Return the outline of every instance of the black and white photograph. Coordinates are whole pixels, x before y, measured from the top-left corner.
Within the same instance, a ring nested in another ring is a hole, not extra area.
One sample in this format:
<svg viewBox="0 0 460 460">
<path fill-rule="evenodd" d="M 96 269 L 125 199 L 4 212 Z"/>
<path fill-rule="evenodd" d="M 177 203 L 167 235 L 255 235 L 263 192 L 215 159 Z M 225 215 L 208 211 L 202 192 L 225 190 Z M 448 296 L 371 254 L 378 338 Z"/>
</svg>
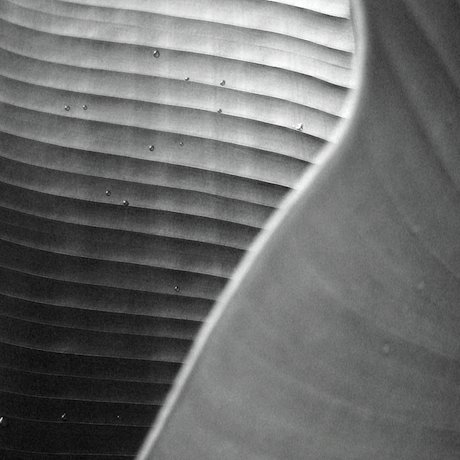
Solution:
<svg viewBox="0 0 460 460">
<path fill-rule="evenodd" d="M 460 460 L 460 0 L 0 0 L 0 460 Z"/>
</svg>

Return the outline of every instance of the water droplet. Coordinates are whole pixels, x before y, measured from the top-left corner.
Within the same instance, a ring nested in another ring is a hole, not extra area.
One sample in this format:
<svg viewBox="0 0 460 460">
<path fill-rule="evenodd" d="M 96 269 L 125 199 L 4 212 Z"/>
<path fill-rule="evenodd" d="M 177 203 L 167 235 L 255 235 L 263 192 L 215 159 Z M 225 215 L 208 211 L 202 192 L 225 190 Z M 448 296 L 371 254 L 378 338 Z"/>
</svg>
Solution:
<svg viewBox="0 0 460 460">
<path fill-rule="evenodd" d="M 155 49 L 153 52 L 153 56 L 156 58 L 159 58 L 160 57 L 160 53 L 159 50 Z"/>
<path fill-rule="evenodd" d="M 184 146 L 184 142 L 182 141 L 180 141 L 179 144 L 180 146 Z"/>
<path fill-rule="evenodd" d="M 64 107 L 65 111 L 70 111 L 70 105 L 65 105 Z"/>
<path fill-rule="evenodd" d="M 105 192 L 106 196 L 111 196 L 111 190 L 107 189 Z"/>
<path fill-rule="evenodd" d="M 185 76 L 185 81 L 187 81 L 187 83 L 190 79 L 191 78 L 187 76 L 186 78 Z"/>
<path fill-rule="evenodd" d="M 220 107 L 217 111 L 219 114 L 222 113 L 222 109 Z"/>
<path fill-rule="evenodd" d="M 62 421 L 67 421 L 67 414 L 65 413 L 63 413 L 60 418 L 61 418 Z"/>
<path fill-rule="evenodd" d="M 301 122 L 297 127 L 296 129 L 299 131 L 303 131 L 303 125 Z"/>
<path fill-rule="evenodd" d="M 154 145 L 149 145 L 149 149 L 150 151 L 154 151 L 155 148 Z"/>
<path fill-rule="evenodd" d="M 383 345 L 382 350 L 384 354 L 389 354 L 390 350 L 390 345 L 387 343 Z"/>
<path fill-rule="evenodd" d="M 88 108 L 88 107 L 85 103 L 82 107 L 82 109 L 86 111 Z"/>
<path fill-rule="evenodd" d="M 129 202 L 127 200 L 123 200 L 122 204 L 124 204 L 122 205 L 126 207 L 129 206 Z"/>
<path fill-rule="evenodd" d="M 175 287 L 174 285 L 174 289 L 176 292 L 180 292 L 180 288 L 177 284 Z"/>
<path fill-rule="evenodd" d="M 221 86 L 225 86 L 226 82 L 225 80 L 222 80 L 220 83 Z"/>
<path fill-rule="evenodd" d="M 7 425 L 7 421 L 5 417 L 4 416 L 0 416 L 0 426 L 4 427 L 5 426 Z"/>
</svg>

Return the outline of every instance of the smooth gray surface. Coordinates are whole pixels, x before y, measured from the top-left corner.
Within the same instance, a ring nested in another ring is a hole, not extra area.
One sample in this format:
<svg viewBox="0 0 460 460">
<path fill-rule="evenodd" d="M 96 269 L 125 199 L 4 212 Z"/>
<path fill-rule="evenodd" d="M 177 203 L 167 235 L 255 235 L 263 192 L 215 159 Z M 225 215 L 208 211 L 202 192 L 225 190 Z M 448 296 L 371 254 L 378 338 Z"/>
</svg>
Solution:
<svg viewBox="0 0 460 460">
<path fill-rule="evenodd" d="M 260 239 L 213 311 L 138 459 L 281 459 L 364 460 L 373 459 L 452 460 L 460 458 L 460 217 L 459 184 L 460 107 L 459 92 L 460 7 L 454 0 L 434 1 L 367 0 L 356 3 L 360 84 L 354 101 L 353 114 L 336 148 L 329 149 L 321 166 L 307 175 L 300 190 L 271 221 L 269 235 Z"/>
</svg>

